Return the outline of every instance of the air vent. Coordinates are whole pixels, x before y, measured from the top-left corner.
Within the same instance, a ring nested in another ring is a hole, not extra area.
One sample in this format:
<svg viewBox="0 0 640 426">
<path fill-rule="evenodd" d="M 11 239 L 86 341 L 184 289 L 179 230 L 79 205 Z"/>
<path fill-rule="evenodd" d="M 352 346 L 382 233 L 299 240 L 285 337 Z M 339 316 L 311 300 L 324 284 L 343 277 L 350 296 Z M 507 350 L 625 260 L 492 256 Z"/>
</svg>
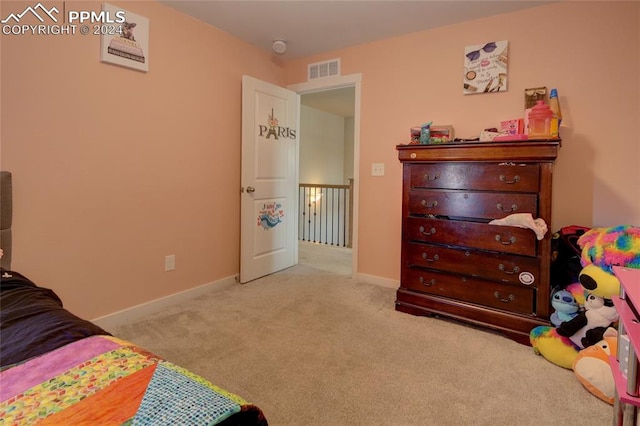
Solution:
<svg viewBox="0 0 640 426">
<path fill-rule="evenodd" d="M 327 61 L 310 64 L 308 66 L 308 80 L 336 76 L 340 75 L 340 59 L 333 59 Z"/>
</svg>

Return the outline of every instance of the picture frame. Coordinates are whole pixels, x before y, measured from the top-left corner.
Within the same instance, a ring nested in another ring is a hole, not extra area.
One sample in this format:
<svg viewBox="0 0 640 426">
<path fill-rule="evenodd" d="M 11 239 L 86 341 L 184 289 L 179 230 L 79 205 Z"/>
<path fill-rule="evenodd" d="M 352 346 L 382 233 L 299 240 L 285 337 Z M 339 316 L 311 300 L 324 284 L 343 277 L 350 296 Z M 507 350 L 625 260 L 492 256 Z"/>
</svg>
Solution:
<svg viewBox="0 0 640 426">
<path fill-rule="evenodd" d="M 145 72 L 149 72 L 149 19 L 145 17 L 138 15 L 107 3 L 103 3 L 102 10 L 112 17 L 121 16 L 124 14 L 124 22 L 116 22 L 112 24 L 102 24 L 98 26 L 101 36 L 101 61 Z"/>
<path fill-rule="evenodd" d="M 464 51 L 463 90 L 464 95 L 507 92 L 508 78 L 508 59 L 509 53 L 508 49 L 509 43 L 506 39 L 499 41 L 492 41 L 477 45 L 466 46 Z"/>
</svg>

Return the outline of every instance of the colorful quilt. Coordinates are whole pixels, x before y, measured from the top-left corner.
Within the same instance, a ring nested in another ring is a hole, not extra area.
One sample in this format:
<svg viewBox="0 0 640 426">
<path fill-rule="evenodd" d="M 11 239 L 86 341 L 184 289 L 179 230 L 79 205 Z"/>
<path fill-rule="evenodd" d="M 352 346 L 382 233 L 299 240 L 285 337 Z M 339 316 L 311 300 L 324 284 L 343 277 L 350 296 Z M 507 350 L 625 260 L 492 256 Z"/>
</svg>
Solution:
<svg viewBox="0 0 640 426">
<path fill-rule="evenodd" d="M 47 353 L 14 365 L 0 372 L 0 423 L 4 425 L 140 425 L 268 425 L 261 410 L 243 399 L 223 390 L 204 379 L 133 344 L 110 336 L 96 335 L 73 342 Z"/>
<path fill-rule="evenodd" d="M 76 316 L 65 309 L 60 298 L 52 290 L 41 287 L 19 273 L 0 268 L 0 425 L 154 425 L 172 425 L 267 426 L 262 410 L 243 399 L 223 390 L 200 377 L 129 342 L 118 339 L 94 324 Z"/>
</svg>

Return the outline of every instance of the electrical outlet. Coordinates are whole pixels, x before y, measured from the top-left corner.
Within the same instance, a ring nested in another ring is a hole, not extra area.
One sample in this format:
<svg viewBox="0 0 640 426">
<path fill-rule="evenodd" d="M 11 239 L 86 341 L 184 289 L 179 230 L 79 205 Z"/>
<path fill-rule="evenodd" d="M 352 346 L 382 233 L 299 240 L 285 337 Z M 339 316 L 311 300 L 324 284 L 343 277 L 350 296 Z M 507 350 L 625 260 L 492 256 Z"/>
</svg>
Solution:
<svg viewBox="0 0 640 426">
<path fill-rule="evenodd" d="M 384 163 L 372 163 L 372 173 L 371 171 L 372 176 L 384 176 Z"/>
<path fill-rule="evenodd" d="M 175 255 L 169 255 L 165 256 L 165 271 L 170 271 L 175 269 Z"/>
</svg>

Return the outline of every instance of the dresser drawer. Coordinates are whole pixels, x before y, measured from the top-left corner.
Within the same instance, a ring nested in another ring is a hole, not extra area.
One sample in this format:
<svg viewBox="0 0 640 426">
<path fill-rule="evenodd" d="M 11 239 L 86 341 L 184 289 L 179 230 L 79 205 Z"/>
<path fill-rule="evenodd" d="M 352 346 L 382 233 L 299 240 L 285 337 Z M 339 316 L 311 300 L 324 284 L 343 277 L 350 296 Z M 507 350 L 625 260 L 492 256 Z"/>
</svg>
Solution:
<svg viewBox="0 0 640 426">
<path fill-rule="evenodd" d="M 413 189 L 409 193 L 408 213 L 425 215 L 429 214 L 471 218 L 498 219 L 513 213 L 530 213 L 537 218 L 537 194 L 459 191 L 424 189 Z"/>
<path fill-rule="evenodd" d="M 467 277 L 427 270 L 420 270 L 403 266 L 401 286 L 411 290 L 490 307 L 517 313 L 531 315 L 535 310 L 535 292 L 533 288 L 498 283 L 477 278 Z"/>
<path fill-rule="evenodd" d="M 453 248 L 435 245 L 405 242 L 403 248 L 404 267 L 413 267 L 426 268 L 444 271 L 453 271 L 457 273 L 475 276 L 520 285 L 536 287 L 539 281 L 539 263 L 537 258 L 498 253 Z"/>
<path fill-rule="evenodd" d="M 523 228 L 454 220 L 445 220 L 425 218 L 407 217 L 405 221 L 403 240 L 458 246 L 476 249 L 532 256 L 536 256 L 537 241 L 533 230 Z"/>
<path fill-rule="evenodd" d="M 410 164 L 410 188 L 430 188 L 459 189 L 520 192 L 530 192 L 537 193 L 539 189 L 539 183 L 540 171 L 539 164 L 524 164 L 507 162 L 498 163 L 453 162 L 455 163 L 440 163 Z"/>
</svg>

